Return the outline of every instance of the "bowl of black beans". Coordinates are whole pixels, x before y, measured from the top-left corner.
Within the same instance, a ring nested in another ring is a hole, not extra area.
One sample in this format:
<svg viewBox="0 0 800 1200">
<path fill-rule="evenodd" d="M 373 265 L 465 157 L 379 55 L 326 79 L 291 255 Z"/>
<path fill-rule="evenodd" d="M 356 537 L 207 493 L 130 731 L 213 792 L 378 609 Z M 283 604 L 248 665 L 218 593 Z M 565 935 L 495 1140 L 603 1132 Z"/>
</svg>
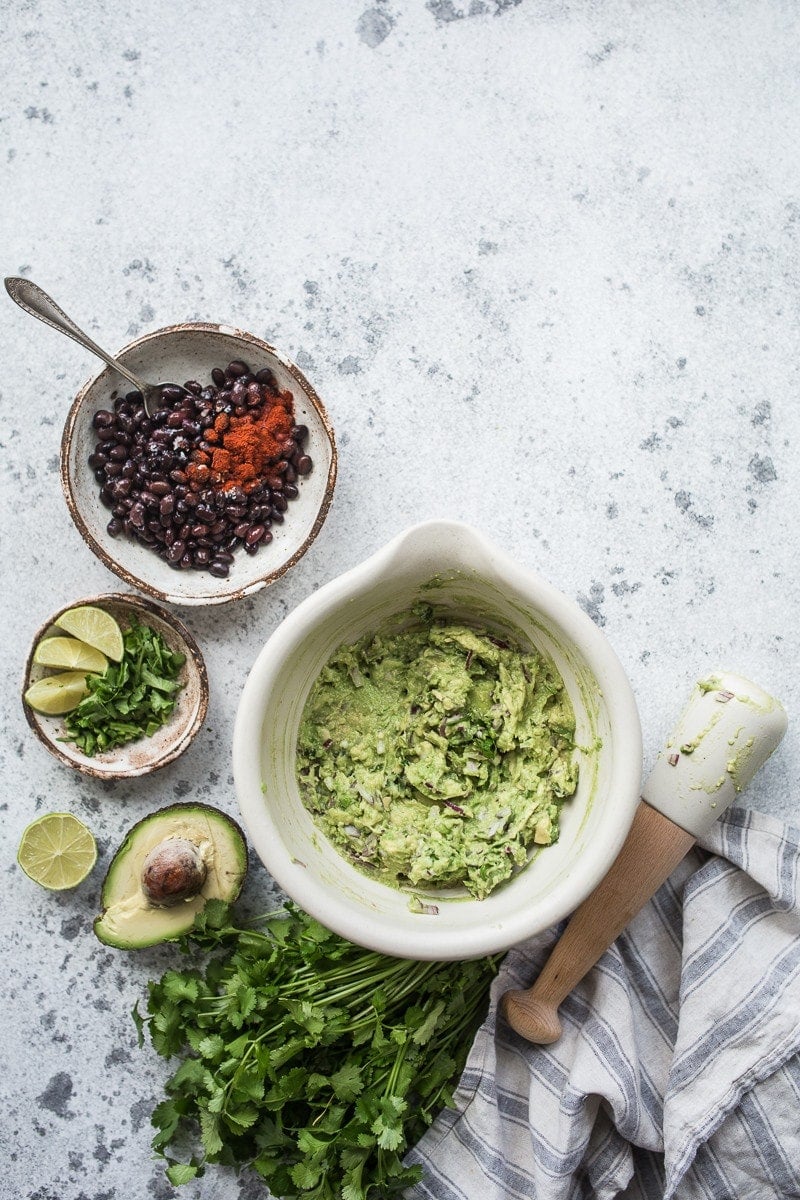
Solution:
<svg viewBox="0 0 800 1200">
<path fill-rule="evenodd" d="M 158 599 L 182 605 L 213 605 L 242 598 L 276 581 L 305 553 L 321 527 L 332 499 L 337 467 L 335 439 L 325 407 L 300 369 L 266 342 L 223 324 L 193 323 L 168 327 L 140 337 L 117 355 L 138 376 L 163 384 L 157 403 L 148 405 L 108 366 L 83 386 L 71 407 L 61 442 L 61 477 L 69 510 L 82 537 L 98 557 L 125 582 Z"/>
</svg>

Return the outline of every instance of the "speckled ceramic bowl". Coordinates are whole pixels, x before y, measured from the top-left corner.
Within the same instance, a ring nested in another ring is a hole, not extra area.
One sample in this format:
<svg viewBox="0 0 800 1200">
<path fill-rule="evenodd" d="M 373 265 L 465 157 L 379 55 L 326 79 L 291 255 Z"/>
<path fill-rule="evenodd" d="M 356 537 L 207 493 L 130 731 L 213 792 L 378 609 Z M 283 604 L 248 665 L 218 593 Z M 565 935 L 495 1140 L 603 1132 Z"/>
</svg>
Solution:
<svg viewBox="0 0 800 1200">
<path fill-rule="evenodd" d="M 106 529 L 110 515 L 99 499 L 99 487 L 87 462 L 97 440 L 91 421 L 96 410 L 108 407 L 114 395 L 130 391 L 130 385 L 108 366 L 81 388 L 68 414 L 61 445 L 61 477 L 69 511 L 84 541 L 103 563 L 127 583 L 155 598 L 180 605 L 213 605 L 240 599 L 274 582 L 302 557 L 318 533 L 330 507 L 337 471 L 337 455 L 333 430 L 326 411 L 315 390 L 297 366 L 265 342 L 248 333 L 227 326 L 207 323 L 173 325 L 150 333 L 125 346 L 116 356 L 146 381 L 159 382 L 210 381 L 212 368 L 225 366 L 234 359 L 244 359 L 253 371 L 271 367 L 280 388 L 293 393 L 296 421 L 309 427 L 307 450 L 314 463 L 312 473 L 298 481 L 299 495 L 289 506 L 284 524 L 272 527 L 273 541 L 251 556 L 238 550 L 228 578 L 218 579 L 206 571 L 176 571 L 151 550 L 124 536 L 111 537 Z"/>
<path fill-rule="evenodd" d="M 64 735 L 64 717 L 39 714 L 23 701 L 23 707 L 29 724 L 47 750 L 64 763 L 94 777 L 109 780 L 137 777 L 155 771 L 176 759 L 187 749 L 202 725 L 207 711 L 209 691 L 206 667 L 198 645 L 183 623 L 161 607 L 137 596 L 110 593 L 77 600 L 59 610 L 38 630 L 32 642 L 24 674 L 23 695 L 32 682 L 55 671 L 32 663 L 36 647 L 44 637 L 65 635 L 57 626 L 58 619 L 70 609 L 85 605 L 96 606 L 108 612 L 125 629 L 130 623 L 132 615 L 158 632 L 173 651 L 181 653 L 187 658 L 180 677 L 185 686 L 179 691 L 177 703 L 169 721 L 150 738 L 142 738 L 93 757 L 86 756 L 72 743 L 60 740 Z"/>
<path fill-rule="evenodd" d="M 624 671 L 604 635 L 577 605 L 466 525 L 436 520 L 409 529 L 362 564 L 313 593 L 283 621 L 255 661 L 241 698 L 234 733 L 233 757 L 238 803 L 255 849 L 276 881 L 297 903 L 344 937 L 382 952 L 419 959 L 461 959 L 501 951 L 554 924 L 575 909 L 607 872 L 625 840 L 640 796 L 641 732 L 635 701 Z M 534 646 L 555 661 L 574 708 L 580 773 L 577 791 L 561 809 L 559 841 L 532 853 L 527 863 L 513 878 L 479 902 L 460 889 L 404 891 L 367 876 L 345 859 L 319 830 L 302 804 L 296 780 L 296 742 L 306 698 L 323 665 L 340 644 L 356 640 L 421 599 L 489 626 L 522 646 Z M 414 892 L 428 909 L 414 912 L 408 903 Z"/>
</svg>

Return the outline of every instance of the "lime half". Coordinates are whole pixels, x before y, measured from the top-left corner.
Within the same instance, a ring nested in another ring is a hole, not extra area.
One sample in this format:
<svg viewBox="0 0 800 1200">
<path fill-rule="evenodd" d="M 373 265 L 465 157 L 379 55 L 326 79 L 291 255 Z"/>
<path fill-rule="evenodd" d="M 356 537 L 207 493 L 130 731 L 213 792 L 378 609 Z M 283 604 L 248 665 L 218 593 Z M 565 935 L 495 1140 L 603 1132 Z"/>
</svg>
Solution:
<svg viewBox="0 0 800 1200">
<path fill-rule="evenodd" d="M 115 662 L 121 661 L 124 651 L 124 645 L 122 633 L 118 624 L 110 614 L 94 606 L 79 606 L 68 611 L 58 618 L 57 625 L 71 635 L 97 650 Z"/>
<path fill-rule="evenodd" d="M 37 711 L 47 715 L 59 715 L 72 711 L 89 691 L 86 681 L 86 671 L 68 671 L 60 674 L 44 677 L 31 685 L 24 694 L 24 701 Z"/>
<path fill-rule="evenodd" d="M 97 855 L 96 842 L 91 832 L 79 819 L 68 813 L 52 813 L 41 816 L 25 829 L 18 849 L 17 862 L 29 878 L 50 890 L 60 890 L 75 887 L 86 878 L 94 866 Z"/>
<path fill-rule="evenodd" d="M 41 640 L 34 651 L 33 662 L 39 665 L 67 670 L 81 670 L 86 672 L 103 674 L 109 665 L 105 655 L 93 647 L 75 638 L 53 636 Z"/>
</svg>

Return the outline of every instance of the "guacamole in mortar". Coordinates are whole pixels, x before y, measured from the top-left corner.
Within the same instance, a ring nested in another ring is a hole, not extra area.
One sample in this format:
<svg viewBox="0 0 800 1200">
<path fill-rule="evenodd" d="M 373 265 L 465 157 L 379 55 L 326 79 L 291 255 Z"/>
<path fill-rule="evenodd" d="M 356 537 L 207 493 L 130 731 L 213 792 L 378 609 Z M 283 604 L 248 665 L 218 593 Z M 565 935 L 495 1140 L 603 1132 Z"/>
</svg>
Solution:
<svg viewBox="0 0 800 1200">
<path fill-rule="evenodd" d="M 336 650 L 315 682 L 305 707 L 298 740 L 298 781 L 303 802 L 334 847 L 361 868 L 393 884 L 428 888 L 461 885 L 481 900 L 525 863 L 531 843 L 546 846 L 557 840 L 560 803 L 576 790 L 578 770 L 574 757 L 575 716 L 562 680 L 552 663 L 535 651 L 523 651 L 482 628 L 445 618 L 426 605 L 417 605 L 394 629 L 372 634 Z"/>
</svg>

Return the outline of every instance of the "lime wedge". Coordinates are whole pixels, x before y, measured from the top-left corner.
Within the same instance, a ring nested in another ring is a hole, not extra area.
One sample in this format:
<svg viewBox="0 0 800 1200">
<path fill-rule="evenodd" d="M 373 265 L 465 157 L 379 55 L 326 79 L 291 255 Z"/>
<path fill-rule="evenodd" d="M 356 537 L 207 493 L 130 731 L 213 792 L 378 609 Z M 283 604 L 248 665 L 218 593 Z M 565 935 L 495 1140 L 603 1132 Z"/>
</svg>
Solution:
<svg viewBox="0 0 800 1200">
<path fill-rule="evenodd" d="M 59 627 L 80 640 L 93 647 L 115 662 L 121 661 L 124 651 L 123 637 L 119 626 L 112 616 L 103 610 L 93 606 L 82 606 L 72 609 L 62 615 L 56 622 Z"/>
<path fill-rule="evenodd" d="M 74 709 L 88 692 L 85 671 L 68 671 L 60 674 L 45 677 L 32 684 L 24 694 L 24 701 L 37 711 L 47 715 L 58 715 L 66 713 Z"/>
<path fill-rule="evenodd" d="M 41 640 L 34 651 L 33 663 L 49 667 L 103 674 L 108 666 L 108 661 L 105 655 L 93 647 L 75 638 L 53 636 Z"/>
<path fill-rule="evenodd" d="M 23 871 L 34 881 L 51 890 L 60 890 L 75 887 L 87 877 L 95 863 L 97 855 L 96 842 L 91 832 L 80 820 L 68 813 L 52 813 L 41 816 L 24 830 L 16 858 Z"/>
</svg>

